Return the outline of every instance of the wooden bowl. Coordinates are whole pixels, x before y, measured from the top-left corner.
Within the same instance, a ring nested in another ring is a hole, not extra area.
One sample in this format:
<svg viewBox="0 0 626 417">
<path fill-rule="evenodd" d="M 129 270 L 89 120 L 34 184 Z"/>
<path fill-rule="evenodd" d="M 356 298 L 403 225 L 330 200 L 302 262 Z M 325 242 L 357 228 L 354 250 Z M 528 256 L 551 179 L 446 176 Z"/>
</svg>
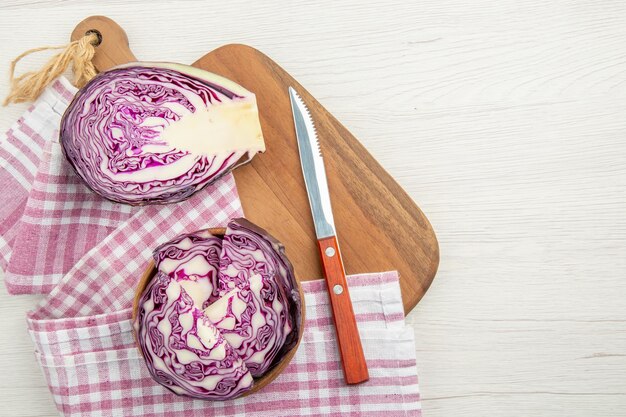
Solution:
<svg viewBox="0 0 626 417">
<path fill-rule="evenodd" d="M 252 388 L 241 396 L 242 397 L 252 394 L 260 390 L 279 376 L 282 371 L 286 368 L 295 354 L 301 342 L 305 324 L 305 301 L 303 292 L 299 280 L 296 279 L 296 282 L 301 302 L 301 312 L 300 331 L 297 343 L 291 350 L 284 355 L 280 362 L 275 365 L 266 373 L 262 377 L 254 379 L 254 383 Z M 153 260 L 151 260 L 146 270 L 142 276 L 138 284 L 133 302 L 132 321 L 134 324 L 138 314 L 139 308 L 139 303 L 142 295 L 148 284 L 156 273 L 156 268 Z M 217 237 L 223 238 L 226 228 L 209 228 L 208 231 L 213 235 Z M 139 348 L 138 337 L 136 332 L 133 328 L 133 333 L 138 347 L 143 357 L 143 352 Z"/>
</svg>

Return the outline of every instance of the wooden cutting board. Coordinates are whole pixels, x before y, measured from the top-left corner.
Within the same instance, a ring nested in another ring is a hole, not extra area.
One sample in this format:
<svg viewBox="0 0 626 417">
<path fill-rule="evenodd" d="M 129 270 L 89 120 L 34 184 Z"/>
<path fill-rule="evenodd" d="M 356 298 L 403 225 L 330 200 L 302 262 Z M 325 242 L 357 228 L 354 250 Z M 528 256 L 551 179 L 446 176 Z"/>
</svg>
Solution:
<svg viewBox="0 0 626 417">
<path fill-rule="evenodd" d="M 439 261 L 438 243 L 430 223 L 415 203 L 348 130 L 338 121 L 292 77 L 276 63 L 259 51 L 245 45 L 234 44 L 221 47 L 205 55 L 191 65 L 229 78 L 256 94 L 267 151 L 233 173 L 246 217 L 266 229 L 282 242 L 300 280 L 319 279 L 323 277 L 314 229 L 300 164 L 288 92 L 289 85 L 297 90 L 309 108 L 315 122 L 326 167 L 337 231 L 347 274 L 399 270 L 405 312 L 409 312 L 420 300 L 430 285 L 436 273 Z M 72 34 L 72 40 L 80 39 L 88 30 L 96 30 L 101 36 L 101 44 L 97 46 L 94 62 L 98 70 L 102 71 L 116 65 L 137 60 L 129 48 L 125 32 L 113 20 L 100 16 L 93 16 L 79 23 Z"/>
</svg>

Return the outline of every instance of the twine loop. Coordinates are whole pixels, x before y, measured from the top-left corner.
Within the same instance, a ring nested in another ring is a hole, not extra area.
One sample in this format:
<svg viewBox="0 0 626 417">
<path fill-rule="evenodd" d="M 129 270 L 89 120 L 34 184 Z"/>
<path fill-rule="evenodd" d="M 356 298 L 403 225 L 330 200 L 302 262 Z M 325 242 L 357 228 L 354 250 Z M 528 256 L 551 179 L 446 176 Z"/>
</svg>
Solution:
<svg viewBox="0 0 626 417">
<path fill-rule="evenodd" d="M 73 84 L 80 89 L 98 73 L 92 61 L 95 51 L 95 47 L 100 44 L 101 38 L 97 32 L 89 31 L 83 37 L 64 46 L 34 48 L 24 52 L 12 61 L 10 67 L 10 91 L 3 103 L 4 107 L 11 103 L 17 103 L 34 101 L 52 81 L 64 73 L 71 63 L 74 76 Z M 20 60 L 31 54 L 42 51 L 61 49 L 64 50 L 51 58 L 40 70 L 28 72 L 16 77 L 15 72 L 16 66 Z"/>
</svg>

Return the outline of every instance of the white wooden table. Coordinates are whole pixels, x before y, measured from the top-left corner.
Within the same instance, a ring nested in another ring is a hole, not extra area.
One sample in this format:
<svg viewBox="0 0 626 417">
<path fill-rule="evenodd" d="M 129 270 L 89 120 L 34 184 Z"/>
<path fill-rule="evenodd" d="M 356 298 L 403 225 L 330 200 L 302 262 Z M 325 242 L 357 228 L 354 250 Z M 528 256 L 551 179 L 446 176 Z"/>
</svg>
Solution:
<svg viewBox="0 0 626 417">
<path fill-rule="evenodd" d="M 288 70 L 368 147 L 420 205 L 434 225 L 441 245 L 441 266 L 432 288 L 408 318 L 415 331 L 424 416 L 622 416 L 626 414 L 626 5 L 621 1 L 426 0 L 398 2 L 366 1 L 270 2 L 240 1 L 172 3 L 152 0 L 77 1 L 45 0 L 4 0 L 0 6 L 0 80 L 6 80 L 9 61 L 25 49 L 48 44 L 64 44 L 77 21 L 92 14 L 109 15 L 126 29 L 133 49 L 140 59 L 190 62 L 223 43 L 242 42 L 259 48 Z M 24 317 L 39 297 L 10 297 L 0 284 L 0 392 L 2 416 L 56 416 L 55 407 L 33 355 Z M 17 105 L 0 110 L 0 129 L 5 131 L 27 106 Z M 35 69 L 44 57 L 28 59 L 21 69 Z M 6 95 L 8 85 L 0 82 L 0 96 Z"/>
</svg>

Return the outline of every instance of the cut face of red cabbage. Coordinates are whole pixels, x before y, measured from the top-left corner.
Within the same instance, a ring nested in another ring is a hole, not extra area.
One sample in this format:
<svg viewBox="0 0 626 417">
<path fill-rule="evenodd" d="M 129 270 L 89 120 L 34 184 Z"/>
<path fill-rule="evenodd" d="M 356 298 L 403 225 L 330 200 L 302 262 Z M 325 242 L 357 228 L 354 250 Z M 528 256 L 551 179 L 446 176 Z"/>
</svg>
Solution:
<svg viewBox="0 0 626 417">
<path fill-rule="evenodd" d="M 297 342 L 299 335 L 297 323 L 300 323 L 300 298 L 292 265 L 286 256 L 284 246 L 265 230 L 245 219 L 241 218 L 232 220 L 228 225 L 222 244 L 222 251 L 220 257 L 219 285 L 221 294 L 234 288 L 245 288 L 253 275 L 261 275 L 263 284 L 261 295 L 266 306 L 274 305 L 275 299 L 280 302 L 281 298 L 286 300 L 287 326 L 294 330 L 286 335 L 282 351 L 276 356 L 281 357 L 283 352 L 290 350 Z"/>
<path fill-rule="evenodd" d="M 157 272 L 141 295 L 134 325 L 139 345 L 148 367 L 155 380 L 178 394 L 207 399 L 230 399 L 245 393 L 252 388 L 254 378 L 261 378 L 296 345 L 300 334 L 301 302 L 292 268 L 281 244 L 264 230 L 244 219 L 234 219 L 229 224 L 223 239 L 202 231 L 182 235 L 157 248 L 153 255 Z"/>
<path fill-rule="evenodd" d="M 286 338 L 292 330 L 292 324 L 289 318 L 287 301 L 281 287 L 274 281 L 264 281 L 261 275 L 253 274 L 248 282 L 240 287 L 236 287 L 224 294 L 215 302 L 205 309 L 205 313 L 209 319 L 220 331 L 224 337 L 241 357 L 250 371 L 253 377 L 259 377 L 266 373 L 268 369 L 274 365 L 274 360 L 283 346 Z"/>
<path fill-rule="evenodd" d="M 217 284 L 219 264 L 219 258 L 221 251 L 221 239 L 206 231 L 201 231 L 182 235 L 158 247 L 154 252 L 153 256 L 157 270 L 177 280 L 182 287 L 193 300 L 195 305 L 201 308 L 205 308 L 217 299 L 218 291 Z"/>
<path fill-rule="evenodd" d="M 256 153 L 265 151 L 255 95 L 231 81 L 211 73 L 189 66 L 165 63 L 131 63 L 101 73 L 80 90 L 64 114 L 60 130 L 60 142 L 68 161 L 85 184 L 95 192 L 110 200 L 134 205 L 171 203 L 182 201 L 231 170 L 244 158 L 251 159 Z"/>
<path fill-rule="evenodd" d="M 149 370 L 155 380 L 177 394 L 204 399 L 216 399 L 223 400 L 233 398 L 252 388 L 253 379 L 244 362 L 202 311 L 195 306 L 193 301 L 177 280 L 159 272 L 151 281 L 141 299 L 141 306 L 137 320 L 140 325 L 137 329 L 138 340 Z"/>
</svg>

